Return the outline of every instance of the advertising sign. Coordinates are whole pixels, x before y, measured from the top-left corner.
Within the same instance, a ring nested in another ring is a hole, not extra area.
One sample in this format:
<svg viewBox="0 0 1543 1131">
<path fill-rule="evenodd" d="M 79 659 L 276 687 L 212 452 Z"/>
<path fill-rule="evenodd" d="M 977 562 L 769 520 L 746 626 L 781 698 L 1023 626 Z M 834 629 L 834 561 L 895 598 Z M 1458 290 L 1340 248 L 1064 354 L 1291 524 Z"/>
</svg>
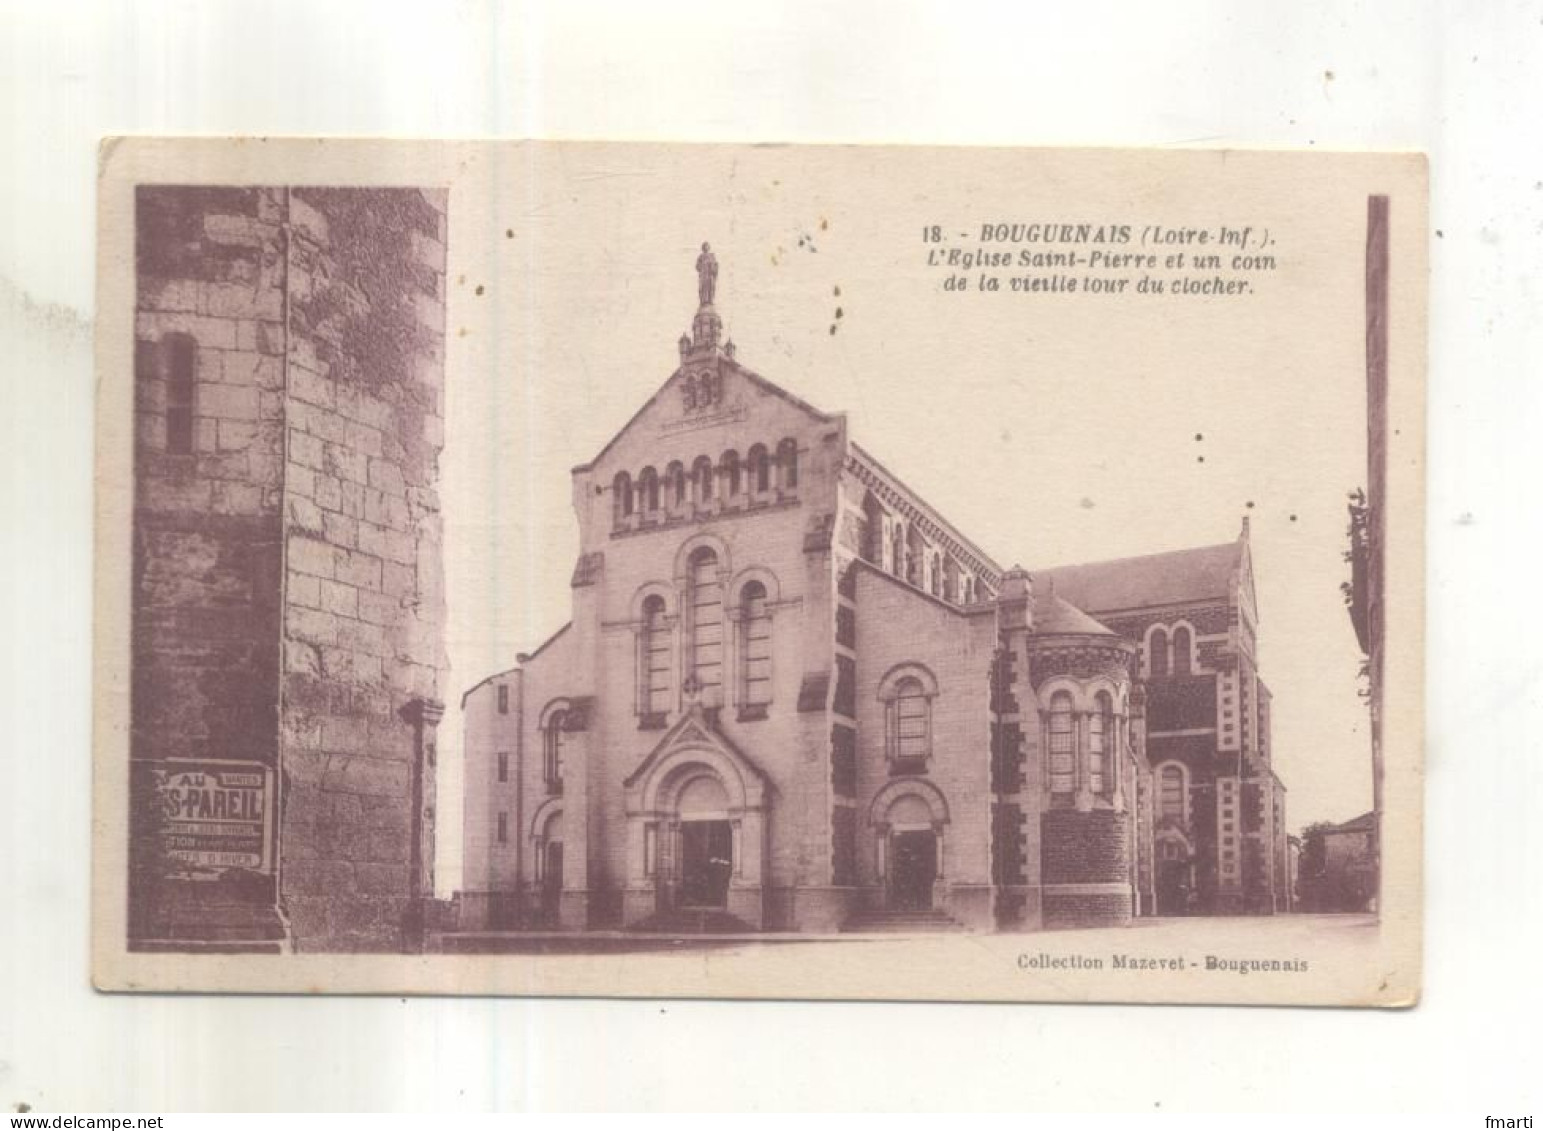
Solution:
<svg viewBox="0 0 1543 1131">
<path fill-rule="evenodd" d="M 193 878 L 211 878 L 228 868 L 269 872 L 272 868 L 272 825 L 273 775 L 271 769 L 257 762 L 210 760 L 168 760 L 152 765 L 153 785 L 163 819 L 160 827 L 163 852 L 176 869 Z"/>
</svg>

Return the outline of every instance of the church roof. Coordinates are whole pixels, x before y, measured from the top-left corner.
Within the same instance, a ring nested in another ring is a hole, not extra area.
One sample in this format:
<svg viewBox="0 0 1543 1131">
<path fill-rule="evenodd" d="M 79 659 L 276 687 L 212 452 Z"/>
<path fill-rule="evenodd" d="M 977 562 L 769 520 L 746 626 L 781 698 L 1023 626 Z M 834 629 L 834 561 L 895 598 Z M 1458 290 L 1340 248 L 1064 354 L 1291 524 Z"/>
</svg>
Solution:
<svg viewBox="0 0 1543 1131">
<path fill-rule="evenodd" d="M 525 664 L 539 655 L 571 628 L 573 622 L 569 621 L 553 633 L 531 653 L 520 655 L 514 667 L 493 673 L 485 677 L 477 683 L 466 689 L 461 698 L 462 709 L 472 693 L 495 680 L 519 674 Z"/>
<path fill-rule="evenodd" d="M 1056 595 L 1082 609 L 1099 613 L 1228 597 L 1234 573 L 1241 567 L 1245 543 L 1241 539 L 1228 543 L 1140 556 L 1031 571 L 1036 590 L 1048 583 Z"/>
<path fill-rule="evenodd" d="M 689 360 L 709 361 L 725 370 L 733 371 L 763 392 L 782 399 L 818 421 L 827 422 L 837 419 L 738 362 L 732 340 L 719 341 L 723 322 L 714 305 L 717 287 L 718 263 L 708 243 L 704 242 L 696 264 L 699 306 L 690 334 L 682 335 L 679 344 L 681 362 L 669 377 L 639 408 L 628 421 L 602 448 L 594 458 L 573 468 L 576 473 L 588 471 L 601 461 L 618 442 L 664 395 L 666 390 L 686 372 Z"/>
<path fill-rule="evenodd" d="M 866 449 L 854 440 L 849 444 L 852 454 L 858 458 L 854 466 L 861 467 L 866 464 L 869 473 L 890 481 L 890 485 L 914 506 L 926 514 L 955 544 L 954 549 L 965 559 L 967 564 L 982 571 L 989 584 L 998 584 L 1002 571 L 994 559 L 964 534 L 936 508 L 905 483 Z"/>
<path fill-rule="evenodd" d="M 1331 833 L 1354 833 L 1375 831 L 1375 812 L 1368 812 L 1352 819 L 1324 830 Z"/>
<path fill-rule="evenodd" d="M 1054 635 L 1069 635 L 1074 634 L 1112 636 L 1117 635 L 1089 615 L 1069 603 L 1052 590 L 1036 590 L 1034 597 L 1034 630 L 1037 634 Z"/>
<path fill-rule="evenodd" d="M 781 386 L 733 360 L 725 358 L 721 364 L 744 378 L 751 384 L 770 394 L 783 400 L 821 422 L 829 422 L 836 419 L 836 415 L 821 410 Z M 686 366 L 680 365 L 611 438 L 591 460 L 573 467 L 573 472 L 586 472 L 598 465 L 628 431 L 658 402 L 681 374 L 686 371 Z"/>
</svg>

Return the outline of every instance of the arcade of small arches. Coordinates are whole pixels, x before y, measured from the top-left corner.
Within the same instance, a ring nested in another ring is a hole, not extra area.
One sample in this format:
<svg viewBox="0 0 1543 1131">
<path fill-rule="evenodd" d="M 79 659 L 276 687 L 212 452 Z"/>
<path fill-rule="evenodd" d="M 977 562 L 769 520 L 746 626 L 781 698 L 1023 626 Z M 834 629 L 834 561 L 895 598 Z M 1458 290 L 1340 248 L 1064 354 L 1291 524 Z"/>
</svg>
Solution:
<svg viewBox="0 0 1543 1131">
<path fill-rule="evenodd" d="M 863 532 L 860 552 L 864 560 L 914 587 L 951 604 L 972 604 L 994 600 L 993 594 L 985 581 L 959 563 L 955 556 L 928 539 L 917 522 L 909 522 L 897 515 L 891 515 L 871 490 L 865 497 L 863 505 Z"/>
<path fill-rule="evenodd" d="M 1186 676 L 1195 672 L 1198 666 L 1194 643 L 1195 631 L 1187 622 L 1180 621 L 1171 625 L 1157 624 L 1150 627 L 1146 633 L 1143 651 L 1145 676 L 1150 677 Z"/>
<path fill-rule="evenodd" d="M 1045 789 L 1052 807 L 1070 808 L 1079 804 L 1079 799 L 1118 807 L 1122 802 L 1122 785 L 1129 760 L 1130 736 L 1127 702 L 1119 687 L 1104 678 L 1087 685 L 1059 677 L 1040 687 L 1039 695 L 1044 707 L 1041 720 L 1043 748 L 1046 752 Z"/>
<path fill-rule="evenodd" d="M 779 442 L 773 450 L 758 442 L 742 458 L 736 449 L 725 450 L 716 461 L 706 455 L 697 456 L 688 467 L 679 460 L 668 463 L 662 474 L 653 466 L 645 467 L 635 477 L 628 470 L 617 471 L 612 481 L 613 530 L 635 529 L 671 518 L 689 518 L 703 512 L 715 512 L 742 506 L 769 505 L 795 497 L 799 483 L 799 454 L 797 442 L 790 437 Z"/>
</svg>

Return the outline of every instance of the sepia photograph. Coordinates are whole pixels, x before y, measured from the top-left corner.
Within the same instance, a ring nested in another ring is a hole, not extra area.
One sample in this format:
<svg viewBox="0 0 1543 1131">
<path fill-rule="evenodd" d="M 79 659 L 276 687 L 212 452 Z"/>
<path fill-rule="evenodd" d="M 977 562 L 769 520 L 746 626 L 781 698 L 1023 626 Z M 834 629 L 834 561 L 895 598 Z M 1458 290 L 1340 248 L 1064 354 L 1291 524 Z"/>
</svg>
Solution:
<svg viewBox="0 0 1543 1131">
<path fill-rule="evenodd" d="M 1249 7 L 1212 0 L 1060 6 L 896 0 L 729 5 L 709 0 L 41 4 L 1 4 L 0 326 L 5 750 L 0 766 L 0 1107 L 12 1128 L 179 1130 L 275 1113 L 451 1125 L 562 1112 L 703 1114 L 717 1125 L 762 1112 L 1138 1119 L 1521 1130 L 1537 1122 L 1537 855 L 1539 683 L 1522 623 L 1537 522 L 1543 175 L 1528 169 L 1540 12 L 1515 0 Z"/>
<path fill-rule="evenodd" d="M 557 1112 L 740 1113 L 1102 1113 L 1101 1119 L 1523 1129 L 1537 1122 L 1537 855 L 1539 682 L 1522 621 L 1536 534 L 1543 183 L 1529 166 L 1540 13 L 1516 0 L 1252 7 L 1209 0 L 1060 6 L 899 0 L 728 5 L 707 0 L 41 4 L 1 4 L 0 326 L 5 750 L 0 765 L 0 1106 L 12 1128 L 183 1128 L 271 1112 L 456 1124 Z"/>
<path fill-rule="evenodd" d="M 1424 161 L 1400 155 L 499 143 L 116 139 L 103 150 L 99 483 L 96 981 L 104 988 L 1242 1002 L 1408 1005 L 1419 995 Z"/>
</svg>

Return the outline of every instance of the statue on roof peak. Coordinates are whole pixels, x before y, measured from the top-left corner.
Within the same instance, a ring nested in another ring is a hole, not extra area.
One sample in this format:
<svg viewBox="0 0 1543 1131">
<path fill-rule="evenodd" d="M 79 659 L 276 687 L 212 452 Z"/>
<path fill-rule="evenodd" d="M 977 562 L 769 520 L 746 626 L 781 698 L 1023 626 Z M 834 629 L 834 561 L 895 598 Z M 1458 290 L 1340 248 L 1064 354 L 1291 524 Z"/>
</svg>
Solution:
<svg viewBox="0 0 1543 1131">
<path fill-rule="evenodd" d="M 716 258 L 711 251 L 709 243 L 703 242 L 696 264 L 700 305 L 705 307 L 713 304 L 715 295 L 718 266 Z"/>
</svg>

